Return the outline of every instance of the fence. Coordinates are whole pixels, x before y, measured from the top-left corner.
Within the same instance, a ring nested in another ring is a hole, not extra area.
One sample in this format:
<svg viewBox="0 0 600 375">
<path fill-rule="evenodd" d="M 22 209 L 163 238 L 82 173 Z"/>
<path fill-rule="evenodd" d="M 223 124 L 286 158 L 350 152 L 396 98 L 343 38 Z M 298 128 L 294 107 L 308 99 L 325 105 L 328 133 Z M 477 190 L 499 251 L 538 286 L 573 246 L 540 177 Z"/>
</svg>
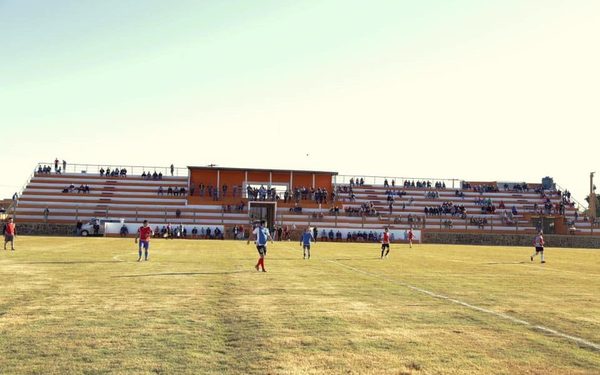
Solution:
<svg viewBox="0 0 600 375">
<path fill-rule="evenodd" d="M 108 169 L 112 170 L 119 169 L 117 170 L 126 169 L 128 176 L 135 175 L 142 175 L 144 172 L 149 173 L 161 173 L 165 176 L 169 176 L 188 177 L 188 168 L 180 167 L 173 167 L 173 173 L 171 173 L 171 167 L 157 166 L 116 165 L 112 165 L 104 164 L 106 165 L 92 164 L 72 164 L 59 162 L 57 166 L 61 168 L 61 173 L 75 173 L 100 174 L 101 169 L 105 170 Z M 34 172 L 36 174 L 40 166 L 41 167 L 50 166 L 55 173 L 55 166 L 54 162 L 41 162 L 36 165 Z"/>
</svg>

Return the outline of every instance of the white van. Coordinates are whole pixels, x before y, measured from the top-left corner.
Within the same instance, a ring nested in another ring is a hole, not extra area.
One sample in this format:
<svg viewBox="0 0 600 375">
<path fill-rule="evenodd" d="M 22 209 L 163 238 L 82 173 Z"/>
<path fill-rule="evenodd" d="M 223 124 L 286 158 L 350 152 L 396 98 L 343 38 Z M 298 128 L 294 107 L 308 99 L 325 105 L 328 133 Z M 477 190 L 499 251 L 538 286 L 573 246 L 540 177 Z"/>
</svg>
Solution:
<svg viewBox="0 0 600 375">
<path fill-rule="evenodd" d="M 119 223 L 123 224 L 125 220 L 124 219 L 108 218 L 93 218 L 87 223 L 83 224 L 80 233 L 81 236 L 86 236 L 93 235 L 97 236 L 100 235 L 104 235 L 104 223 Z"/>
</svg>

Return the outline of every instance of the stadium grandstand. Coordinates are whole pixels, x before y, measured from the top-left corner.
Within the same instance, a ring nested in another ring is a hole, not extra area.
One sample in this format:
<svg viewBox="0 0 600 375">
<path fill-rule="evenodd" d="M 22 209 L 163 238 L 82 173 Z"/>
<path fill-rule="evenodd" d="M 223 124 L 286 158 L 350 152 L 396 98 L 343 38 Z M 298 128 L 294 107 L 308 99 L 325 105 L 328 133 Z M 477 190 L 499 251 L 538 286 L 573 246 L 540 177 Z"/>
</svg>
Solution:
<svg viewBox="0 0 600 375">
<path fill-rule="evenodd" d="M 385 226 L 400 232 L 410 229 L 431 232 L 529 234 L 541 229 L 550 234 L 594 235 L 600 233 L 600 228 L 579 213 L 579 204 L 573 201 L 568 191 L 559 189 L 548 176 L 539 183 L 484 181 L 468 181 L 457 179 L 357 176 L 342 176 L 335 172 L 299 170 L 281 170 L 242 168 L 225 168 L 214 166 L 178 168 L 173 167 L 113 166 L 71 164 L 58 174 L 51 163 L 39 163 L 16 199 L 8 202 L 7 214 L 13 215 L 20 224 L 31 223 L 66 225 L 75 227 L 76 223 L 103 218 L 121 219 L 126 225 L 131 225 L 129 233 L 146 218 L 154 228 L 170 224 L 186 228 L 188 235 L 196 228 L 219 228 L 227 239 L 247 229 L 257 220 L 266 220 L 271 229 L 284 228 L 293 238 L 295 231 L 309 226 L 319 228 L 319 239 L 324 239 L 347 240 L 356 239 L 356 233 L 380 233 Z"/>
</svg>

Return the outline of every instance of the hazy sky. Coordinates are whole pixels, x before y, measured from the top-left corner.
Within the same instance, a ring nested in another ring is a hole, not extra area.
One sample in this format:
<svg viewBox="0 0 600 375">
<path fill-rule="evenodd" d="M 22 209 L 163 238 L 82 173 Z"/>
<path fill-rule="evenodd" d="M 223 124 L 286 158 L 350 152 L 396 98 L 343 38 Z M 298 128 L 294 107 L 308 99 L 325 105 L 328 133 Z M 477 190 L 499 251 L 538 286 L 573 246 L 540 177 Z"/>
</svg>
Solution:
<svg viewBox="0 0 600 375">
<path fill-rule="evenodd" d="M 589 171 L 600 170 L 597 142 L 600 132 L 600 0 L 407 1 L 399 0 L 238 1 L 74 0 L 0 0 L 0 157 L 3 167 L 0 196 L 8 197 L 22 185 L 37 162 L 60 158 L 72 163 L 90 163 L 187 166 L 213 163 L 223 166 L 323 169 L 354 175 L 381 175 L 539 182 L 543 176 L 551 176 L 581 201 L 587 192 Z"/>
</svg>

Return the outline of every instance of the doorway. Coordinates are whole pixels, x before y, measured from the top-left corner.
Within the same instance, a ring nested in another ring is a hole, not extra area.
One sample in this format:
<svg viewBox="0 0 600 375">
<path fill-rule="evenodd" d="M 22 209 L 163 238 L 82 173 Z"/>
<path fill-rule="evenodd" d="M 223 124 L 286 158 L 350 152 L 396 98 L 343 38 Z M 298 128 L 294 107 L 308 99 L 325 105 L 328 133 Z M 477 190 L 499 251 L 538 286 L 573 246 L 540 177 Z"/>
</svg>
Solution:
<svg viewBox="0 0 600 375">
<path fill-rule="evenodd" d="M 249 219 L 251 223 L 255 223 L 263 220 L 266 222 L 266 226 L 271 230 L 274 228 L 276 207 L 276 202 L 258 202 L 250 201 L 248 204 L 248 209 Z"/>
</svg>

